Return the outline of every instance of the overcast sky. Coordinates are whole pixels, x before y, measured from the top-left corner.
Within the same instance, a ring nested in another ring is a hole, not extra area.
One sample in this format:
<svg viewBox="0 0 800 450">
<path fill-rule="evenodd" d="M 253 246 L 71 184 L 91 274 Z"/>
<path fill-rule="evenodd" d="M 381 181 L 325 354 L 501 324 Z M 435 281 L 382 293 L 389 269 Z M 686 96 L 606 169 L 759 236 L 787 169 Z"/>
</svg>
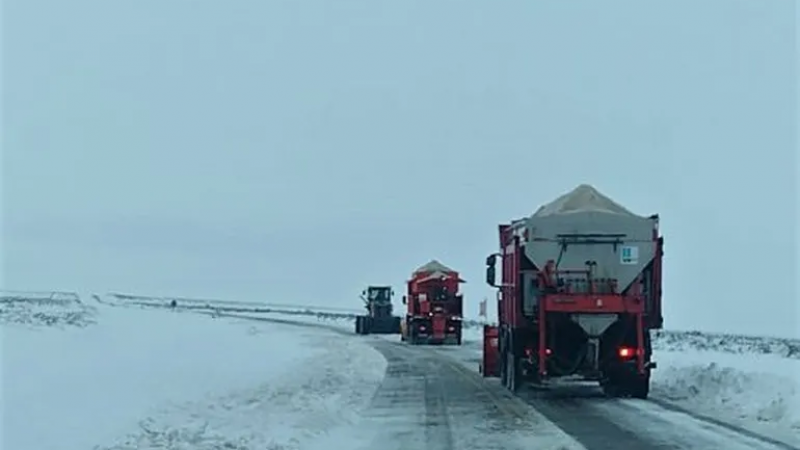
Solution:
<svg viewBox="0 0 800 450">
<path fill-rule="evenodd" d="M 579 1 L 197 0 L 5 0 L 3 15 L 3 285 L 8 288 L 110 291 L 353 306 L 364 284 L 391 283 L 400 291 L 411 270 L 434 257 L 462 271 L 471 314 L 482 297 L 495 295 L 483 281 L 484 257 L 497 249 L 497 224 L 532 213 L 538 206 L 585 181 L 640 214 L 660 213 L 666 238 L 665 323 L 667 327 L 800 336 L 800 311 L 797 287 L 798 207 L 796 14 L 793 1 L 685 0 L 667 2 Z"/>
</svg>

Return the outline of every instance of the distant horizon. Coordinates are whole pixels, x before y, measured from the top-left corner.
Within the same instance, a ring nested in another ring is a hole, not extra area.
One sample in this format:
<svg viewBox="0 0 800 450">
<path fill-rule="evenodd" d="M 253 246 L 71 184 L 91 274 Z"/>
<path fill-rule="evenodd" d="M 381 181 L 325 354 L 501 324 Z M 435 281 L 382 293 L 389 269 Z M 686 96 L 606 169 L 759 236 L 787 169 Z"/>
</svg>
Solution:
<svg viewBox="0 0 800 450">
<path fill-rule="evenodd" d="M 120 294 L 140 298 L 144 300 L 152 300 L 173 299 L 201 303 L 209 303 L 212 307 L 214 301 L 221 304 L 240 305 L 255 305 L 278 309 L 287 307 L 286 311 L 298 311 L 325 312 L 325 310 L 336 312 L 356 314 L 363 311 L 363 308 L 353 308 L 332 306 L 277 303 L 266 301 L 256 301 L 221 299 L 199 298 L 171 295 L 148 295 L 135 293 L 112 291 L 100 293 L 93 293 L 81 295 L 76 292 L 60 290 L 49 291 L 45 290 L 11 290 L 0 287 L 0 297 L 7 293 L 16 293 L 21 294 L 32 293 L 47 294 L 52 293 L 77 294 L 83 304 L 86 297 Z M 800 335 L 791 336 L 783 335 L 739 333 L 698 329 L 686 329 L 666 327 L 660 329 L 652 329 L 651 332 L 656 333 L 661 331 L 673 333 L 699 333 L 709 336 L 731 336 L 776 339 L 781 340 L 800 341 Z M 483 322 L 484 319 L 477 315 L 472 316 L 465 314 L 463 319 L 474 322 Z M 489 324 L 497 324 L 497 316 L 485 318 L 485 322 Z M 406 314 L 404 310 L 395 310 L 394 314 L 402 317 Z M 403 306 L 401 302 L 393 300 L 393 306 Z M 293 310 L 288 308 L 298 308 Z"/>
</svg>

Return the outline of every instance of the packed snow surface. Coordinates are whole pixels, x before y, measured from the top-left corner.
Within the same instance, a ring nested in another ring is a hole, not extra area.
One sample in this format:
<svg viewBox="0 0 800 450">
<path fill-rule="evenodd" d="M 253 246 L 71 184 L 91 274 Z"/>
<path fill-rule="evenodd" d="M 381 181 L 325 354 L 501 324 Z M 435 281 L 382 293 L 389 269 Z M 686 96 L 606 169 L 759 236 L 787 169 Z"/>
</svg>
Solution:
<svg viewBox="0 0 800 450">
<path fill-rule="evenodd" d="M 800 448 L 800 359 L 784 358 L 776 355 L 734 354 L 715 351 L 684 351 L 656 351 L 659 368 L 653 372 L 652 396 L 657 399 L 663 399 L 694 412 L 732 423 L 755 432 L 777 438 Z"/>
<path fill-rule="evenodd" d="M 199 450 L 229 448 L 291 449 L 313 444 L 327 432 L 353 422 L 359 408 L 366 404 L 382 378 L 387 362 L 375 351 L 361 343 L 314 330 L 167 311 L 99 306 L 92 315 L 96 322 L 89 326 L 55 327 L 29 321 L 30 314 L 20 314 L 21 322 L 7 320 L 2 324 L 3 366 L 4 448 L 19 450 L 151 449 L 160 448 Z"/>
</svg>

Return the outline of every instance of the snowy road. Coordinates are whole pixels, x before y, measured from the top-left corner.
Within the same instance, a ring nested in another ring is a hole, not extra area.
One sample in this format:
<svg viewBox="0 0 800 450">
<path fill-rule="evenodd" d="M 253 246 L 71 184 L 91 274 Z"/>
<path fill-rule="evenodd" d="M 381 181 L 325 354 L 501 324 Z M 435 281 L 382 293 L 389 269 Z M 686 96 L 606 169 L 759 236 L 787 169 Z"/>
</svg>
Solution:
<svg viewBox="0 0 800 450">
<path fill-rule="evenodd" d="M 517 397 L 533 407 L 553 423 L 578 441 L 588 450 L 640 449 L 645 450 L 799 450 L 799 447 L 776 441 L 734 426 L 696 414 L 656 400 L 616 399 L 605 397 L 595 383 L 544 389 L 526 389 L 519 392 Z M 466 369 L 475 372 L 479 359 L 466 348 L 431 348 L 424 349 L 455 360 Z M 498 380 L 486 380 L 486 384 L 499 385 Z"/>
<path fill-rule="evenodd" d="M 518 450 L 529 449 L 533 443 L 540 449 L 584 449 L 579 444 L 545 420 L 532 409 L 516 399 L 484 383 L 481 379 L 449 360 L 440 358 L 435 353 L 380 339 L 370 339 L 371 344 L 384 355 L 388 362 L 387 373 L 369 409 L 365 412 L 366 428 L 382 430 L 364 450 L 402 450 L 413 448 L 432 450 L 455 450 L 459 449 L 482 450 L 499 449 Z"/>
<path fill-rule="evenodd" d="M 513 397 L 495 380 L 484 380 L 476 371 L 477 361 L 468 348 L 408 346 L 398 341 L 396 336 L 352 336 L 373 345 L 388 361 L 387 375 L 373 402 L 367 420 L 378 421 L 382 431 L 376 442 L 358 450 L 399 450 L 410 447 L 431 450 L 467 449 L 472 450 L 529 448 L 533 442 L 540 448 L 603 450 L 633 449 L 642 450 L 794 450 L 798 448 L 731 426 L 652 401 L 605 398 L 596 385 L 564 386 L 551 390 L 526 390 Z M 330 325 L 301 322 L 305 326 L 322 326 L 347 335 L 349 330 Z"/>
</svg>

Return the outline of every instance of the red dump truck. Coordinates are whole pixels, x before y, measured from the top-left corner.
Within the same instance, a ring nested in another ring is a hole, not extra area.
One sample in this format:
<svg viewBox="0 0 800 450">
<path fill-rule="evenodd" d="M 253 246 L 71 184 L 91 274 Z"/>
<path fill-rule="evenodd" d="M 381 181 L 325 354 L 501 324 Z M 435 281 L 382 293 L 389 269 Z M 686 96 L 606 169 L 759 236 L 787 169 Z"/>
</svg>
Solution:
<svg viewBox="0 0 800 450">
<path fill-rule="evenodd" d="M 545 384 L 555 378 L 598 381 L 607 395 L 646 398 L 649 392 L 650 372 L 657 364 L 651 360 L 652 353 L 649 330 L 662 328 L 663 320 L 661 307 L 663 239 L 659 232 L 659 216 L 637 216 L 587 184 L 581 186 L 541 207 L 530 217 L 499 225 L 499 252 L 487 257 L 486 282 L 499 289 L 497 302 L 499 325 L 484 327 L 484 346 L 481 370 L 484 376 L 500 378 L 504 386 L 515 392 L 523 383 Z M 496 283 L 496 261 L 502 259 L 501 284 Z"/>
<path fill-rule="evenodd" d="M 413 272 L 411 279 L 407 282 L 408 288 L 407 295 L 403 297 L 403 303 L 407 305 L 407 312 L 405 320 L 401 324 L 401 339 L 413 345 L 424 344 L 462 345 L 463 296 L 459 292 L 459 285 L 464 282 L 459 273 L 435 260 L 433 260 Z"/>
</svg>

